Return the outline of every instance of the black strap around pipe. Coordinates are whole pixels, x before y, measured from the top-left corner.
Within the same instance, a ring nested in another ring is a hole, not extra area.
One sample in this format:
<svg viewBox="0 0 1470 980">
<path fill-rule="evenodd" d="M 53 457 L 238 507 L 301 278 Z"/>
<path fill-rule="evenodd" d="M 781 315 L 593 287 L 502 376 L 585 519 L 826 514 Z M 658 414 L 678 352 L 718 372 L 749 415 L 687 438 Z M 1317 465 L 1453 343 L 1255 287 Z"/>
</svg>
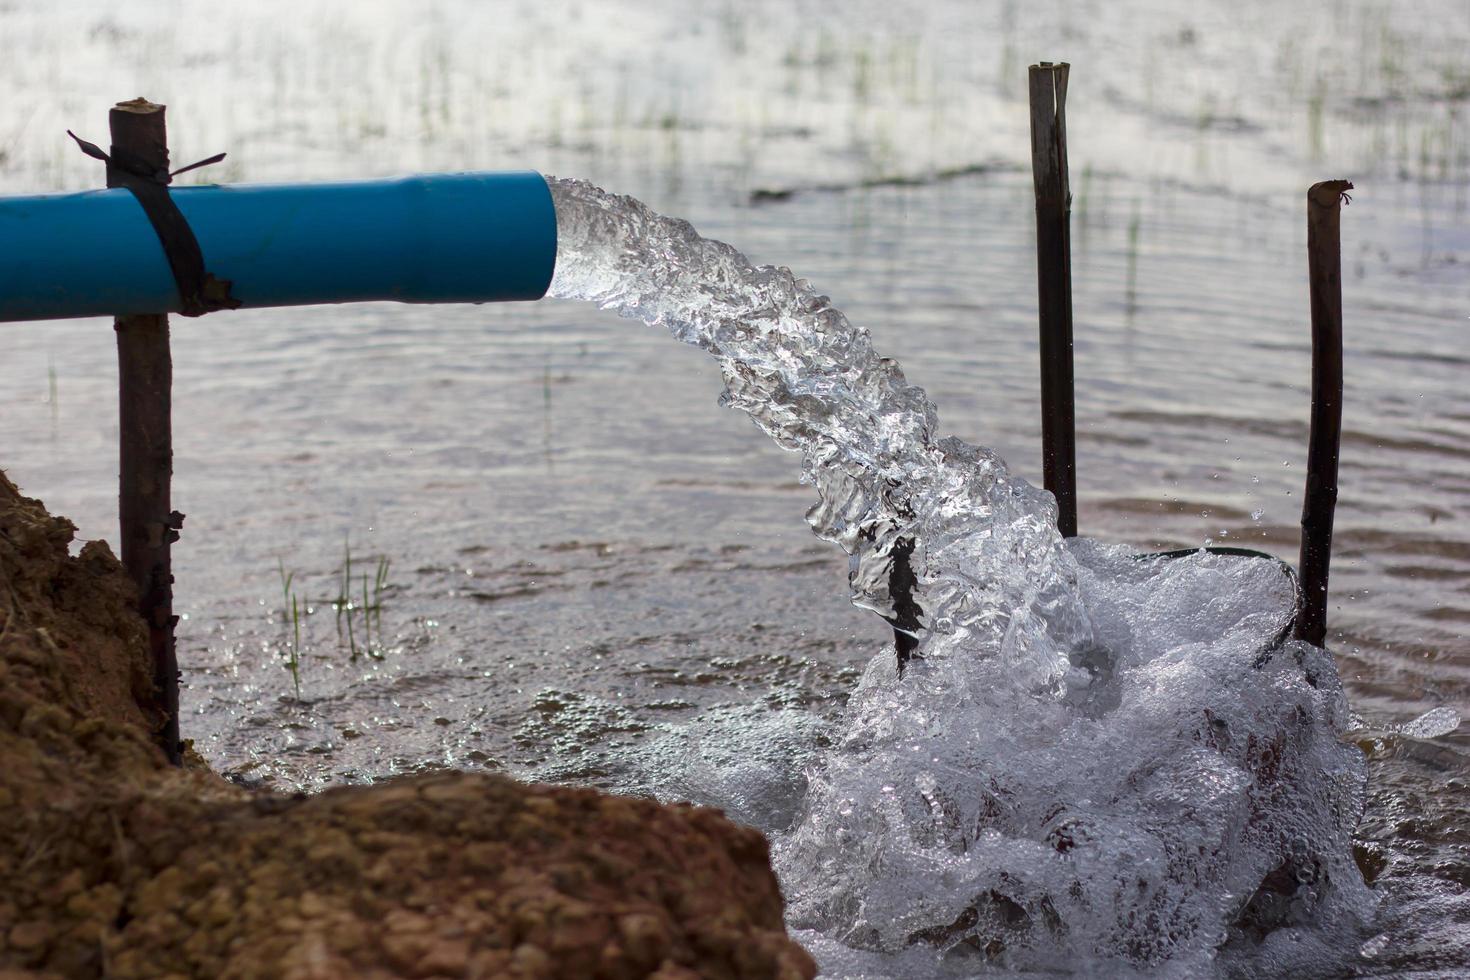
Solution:
<svg viewBox="0 0 1470 980">
<path fill-rule="evenodd" d="M 218 310 L 237 308 L 242 304 L 230 295 L 232 283 L 215 277 L 206 270 L 200 245 L 186 219 L 170 195 L 168 185 L 174 175 L 225 159 L 223 152 L 172 172 L 151 170 L 144 162 L 122 152 L 109 155 L 94 144 L 83 140 L 68 130 L 83 152 L 107 165 L 107 186 L 124 188 L 131 192 L 142 207 L 162 246 L 180 297 L 182 315 L 194 317 Z"/>
</svg>

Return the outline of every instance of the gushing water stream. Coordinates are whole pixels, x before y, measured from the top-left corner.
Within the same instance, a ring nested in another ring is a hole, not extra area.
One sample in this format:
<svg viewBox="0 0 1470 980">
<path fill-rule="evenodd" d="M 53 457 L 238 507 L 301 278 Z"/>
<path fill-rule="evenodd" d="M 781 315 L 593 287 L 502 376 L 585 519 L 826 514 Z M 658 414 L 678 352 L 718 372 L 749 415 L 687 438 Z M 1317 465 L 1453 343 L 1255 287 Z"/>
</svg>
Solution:
<svg viewBox="0 0 1470 980">
<path fill-rule="evenodd" d="M 848 552 L 854 603 L 916 628 L 917 654 L 900 675 L 892 647 L 874 658 L 849 701 L 841 730 L 808 771 L 806 796 L 790 826 L 770 826 L 794 928 L 832 975 L 944 975 L 999 971 L 1172 975 L 1319 973 L 1355 940 L 1374 908 L 1352 856 L 1352 831 L 1363 809 L 1365 766 L 1360 752 L 1340 739 L 1349 717 L 1333 663 L 1323 650 L 1283 640 L 1295 587 L 1280 566 L 1267 561 L 1205 554 L 1185 559 L 1142 559 L 1121 548 L 1058 536 L 1052 498 L 1012 474 L 994 452 L 938 435 L 934 404 L 824 297 L 784 268 L 756 267 L 731 246 L 703 238 L 689 225 L 577 180 L 552 180 L 561 244 L 552 295 L 586 300 L 668 330 L 719 359 L 726 386 L 722 401 L 747 413 L 777 443 L 802 455 L 803 479 L 817 490 L 808 519 L 816 534 Z M 895 558 L 911 549 L 912 604 L 902 616 L 891 591 Z"/>
</svg>

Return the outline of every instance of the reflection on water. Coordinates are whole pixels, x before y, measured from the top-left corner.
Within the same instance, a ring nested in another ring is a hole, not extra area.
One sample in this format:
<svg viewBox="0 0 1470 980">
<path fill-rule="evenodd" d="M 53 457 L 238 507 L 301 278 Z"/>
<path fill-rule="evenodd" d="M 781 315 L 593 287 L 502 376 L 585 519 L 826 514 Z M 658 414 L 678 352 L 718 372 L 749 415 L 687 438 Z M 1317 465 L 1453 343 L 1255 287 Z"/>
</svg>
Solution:
<svg viewBox="0 0 1470 980">
<path fill-rule="evenodd" d="M 228 10 L 191 3 L 134 5 L 12 3 L 0 9 L 1 73 L 15 107 L 0 120 L 0 193 L 97 185 L 101 176 L 62 131 L 99 138 L 110 102 L 140 94 L 168 103 L 179 160 L 228 149 L 228 163 L 189 178 L 273 180 L 519 166 L 581 176 L 634 195 L 817 283 L 936 399 L 945 430 L 995 447 L 1025 476 L 1039 471 L 1025 64 L 1041 58 L 1070 60 L 1081 526 L 1095 536 L 1148 548 L 1239 543 L 1294 557 L 1305 439 L 1308 357 L 1302 194 L 1313 180 L 1346 175 L 1359 187 L 1343 219 L 1348 398 L 1330 629 L 1349 697 L 1370 733 L 1442 705 L 1470 711 L 1470 403 L 1465 394 L 1470 283 L 1470 9 L 1460 2 L 1012 4 L 743 4 L 609 3 L 342 5 L 269 0 Z M 190 729 L 215 761 L 290 783 L 356 779 L 427 764 L 494 766 L 627 785 L 618 759 L 723 704 L 833 710 L 883 631 L 844 602 L 844 564 L 807 537 L 789 461 L 743 421 L 710 405 L 719 381 L 695 353 L 586 309 L 546 304 L 436 309 L 369 307 L 243 313 L 176 322 L 176 497 L 190 518 L 176 556 Z M 0 363 L 0 466 L 92 537 L 113 534 L 115 390 L 108 326 L 95 322 L 0 326 L 12 341 Z M 1387 856 L 1385 879 L 1431 894 L 1463 892 L 1469 866 L 1460 813 L 1470 739 L 1461 734 L 1426 741 L 1386 736 L 1372 752 L 1373 802 L 1361 835 Z M 305 597 L 328 600 L 344 536 L 358 552 L 391 556 L 397 585 L 383 616 L 395 643 L 383 662 L 349 664 L 321 602 L 305 626 L 304 706 L 287 701 L 275 560 L 297 570 Z M 1453 969 L 1445 936 L 1468 921 L 1462 905 L 1426 906 L 1371 958 L 1385 969 Z"/>
</svg>

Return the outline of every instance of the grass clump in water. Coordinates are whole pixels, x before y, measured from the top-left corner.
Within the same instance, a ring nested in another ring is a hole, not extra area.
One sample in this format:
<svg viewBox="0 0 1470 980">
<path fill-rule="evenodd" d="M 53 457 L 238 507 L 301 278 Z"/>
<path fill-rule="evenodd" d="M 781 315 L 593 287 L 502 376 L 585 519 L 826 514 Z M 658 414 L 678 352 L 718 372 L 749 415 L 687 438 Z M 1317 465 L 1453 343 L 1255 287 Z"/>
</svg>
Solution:
<svg viewBox="0 0 1470 980">
<path fill-rule="evenodd" d="M 377 660 L 384 659 L 386 652 L 382 619 L 384 594 L 391 588 L 390 578 L 391 560 L 386 556 L 379 556 L 371 574 L 366 571 L 354 575 L 354 561 L 349 542 L 344 545 L 342 564 L 334 575 L 337 585 L 337 595 L 329 601 L 335 611 L 339 648 L 345 639 L 351 663 L 364 656 Z M 281 592 L 281 622 L 291 629 L 282 641 L 284 666 L 291 672 L 296 698 L 301 696 L 300 674 L 303 649 L 302 637 L 303 619 L 312 614 L 313 606 L 296 589 L 296 571 L 286 571 L 283 559 L 278 558 L 277 566 Z"/>
<path fill-rule="evenodd" d="M 301 631 L 300 626 L 301 614 L 299 600 L 292 588 L 295 572 L 286 573 L 282 559 L 278 558 L 278 572 L 281 582 L 283 598 L 283 623 L 289 618 L 292 630 L 287 652 L 285 667 L 291 672 L 296 699 L 301 697 L 300 674 Z"/>
<path fill-rule="evenodd" d="M 350 661 L 355 662 L 363 655 L 380 660 L 384 658 L 384 648 L 382 638 L 382 595 L 389 586 L 390 558 L 379 556 L 370 587 L 368 573 L 364 571 L 354 580 L 352 553 L 349 540 L 344 543 L 343 563 L 340 569 L 338 597 L 332 603 L 335 611 L 339 641 L 343 638 L 344 626 Z M 363 641 L 359 646 L 354 619 L 357 614 L 361 614 Z M 378 635 L 378 647 L 374 647 L 372 638 L 375 631 Z M 354 602 L 354 588 L 359 586 L 358 602 Z"/>
</svg>

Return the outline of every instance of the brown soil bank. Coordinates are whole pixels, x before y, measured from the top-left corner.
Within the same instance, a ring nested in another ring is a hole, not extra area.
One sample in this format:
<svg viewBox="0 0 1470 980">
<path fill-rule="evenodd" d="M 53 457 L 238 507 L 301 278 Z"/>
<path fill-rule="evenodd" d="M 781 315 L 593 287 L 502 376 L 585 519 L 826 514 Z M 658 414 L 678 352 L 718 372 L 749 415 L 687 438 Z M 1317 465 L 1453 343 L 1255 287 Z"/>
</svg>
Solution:
<svg viewBox="0 0 1470 980">
<path fill-rule="evenodd" d="M 0 980 L 22 977 L 215 978 L 457 977 L 514 978 L 811 978 L 814 963 L 784 932 L 780 895 L 763 838 L 711 811 L 465 774 L 434 775 L 292 798 L 247 792 L 203 771 L 170 768 L 148 738 L 157 722 L 142 623 L 131 613 L 132 589 L 105 544 L 92 543 L 68 557 L 74 527 L 25 497 L 0 472 Z"/>
</svg>

